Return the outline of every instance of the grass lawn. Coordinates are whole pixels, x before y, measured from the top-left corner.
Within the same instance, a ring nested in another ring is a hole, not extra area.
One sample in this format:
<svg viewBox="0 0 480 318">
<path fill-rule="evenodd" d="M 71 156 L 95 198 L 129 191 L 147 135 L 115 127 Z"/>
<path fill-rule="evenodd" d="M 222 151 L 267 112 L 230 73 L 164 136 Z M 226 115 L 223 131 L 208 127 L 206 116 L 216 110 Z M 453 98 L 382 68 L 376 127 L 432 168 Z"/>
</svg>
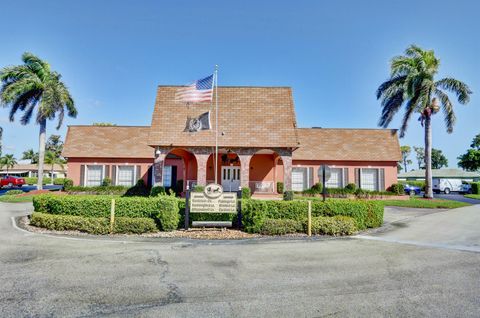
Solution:
<svg viewBox="0 0 480 318">
<path fill-rule="evenodd" d="M 471 205 L 470 204 L 456 201 L 440 199 L 435 199 L 429 200 L 415 197 L 408 200 L 377 200 L 385 206 L 411 207 L 414 208 L 441 208 L 452 209 Z"/>
<path fill-rule="evenodd" d="M 32 202 L 33 195 L 29 196 L 25 196 L 7 195 L 4 195 L 0 196 L 0 202 L 13 203 L 28 202 Z"/>
<path fill-rule="evenodd" d="M 468 198 L 480 200 L 480 194 L 469 194 L 465 195 L 466 198 Z"/>
</svg>

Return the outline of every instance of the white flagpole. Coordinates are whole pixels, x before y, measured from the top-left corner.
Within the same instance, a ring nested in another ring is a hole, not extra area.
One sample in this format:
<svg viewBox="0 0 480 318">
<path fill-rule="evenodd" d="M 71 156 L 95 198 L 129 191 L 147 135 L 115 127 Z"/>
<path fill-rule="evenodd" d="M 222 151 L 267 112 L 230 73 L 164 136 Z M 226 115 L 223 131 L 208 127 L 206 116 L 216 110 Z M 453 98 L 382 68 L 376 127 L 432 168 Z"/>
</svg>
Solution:
<svg viewBox="0 0 480 318">
<path fill-rule="evenodd" d="M 215 183 L 218 184 L 218 65 L 215 65 L 214 81 L 215 89 L 215 110 L 216 114 L 215 119 L 215 171 Z"/>
</svg>

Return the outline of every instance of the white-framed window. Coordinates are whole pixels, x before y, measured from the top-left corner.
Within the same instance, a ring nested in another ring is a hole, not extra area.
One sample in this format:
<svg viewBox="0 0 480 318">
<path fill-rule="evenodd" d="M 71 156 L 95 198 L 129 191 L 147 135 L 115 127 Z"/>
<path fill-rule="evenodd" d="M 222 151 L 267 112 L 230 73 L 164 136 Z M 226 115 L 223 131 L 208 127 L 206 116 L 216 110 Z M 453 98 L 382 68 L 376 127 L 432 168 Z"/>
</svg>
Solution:
<svg viewBox="0 0 480 318">
<path fill-rule="evenodd" d="M 88 165 L 86 166 L 85 175 L 86 173 L 85 182 L 85 186 L 100 186 L 102 183 L 103 178 L 104 170 L 102 165 Z"/>
<path fill-rule="evenodd" d="M 163 186 L 166 187 L 171 187 L 172 185 L 172 166 L 164 166 L 163 169 Z"/>
<path fill-rule="evenodd" d="M 292 170 L 292 190 L 295 191 L 302 191 L 310 188 L 313 184 L 313 168 L 309 167 L 293 167 Z"/>
<path fill-rule="evenodd" d="M 129 166 L 131 165 L 127 166 L 117 166 L 117 172 L 116 185 L 127 186 L 133 186 L 135 182 L 135 166 Z"/>
<path fill-rule="evenodd" d="M 379 184 L 380 183 L 379 176 L 379 169 L 371 168 L 362 168 L 361 171 L 361 188 L 365 190 L 378 191 L 380 187 Z"/>
<path fill-rule="evenodd" d="M 330 168 L 331 174 L 330 178 L 329 179 L 326 183 L 326 187 L 329 188 L 343 188 L 344 186 L 343 182 L 344 178 L 343 173 L 344 168 Z"/>
</svg>

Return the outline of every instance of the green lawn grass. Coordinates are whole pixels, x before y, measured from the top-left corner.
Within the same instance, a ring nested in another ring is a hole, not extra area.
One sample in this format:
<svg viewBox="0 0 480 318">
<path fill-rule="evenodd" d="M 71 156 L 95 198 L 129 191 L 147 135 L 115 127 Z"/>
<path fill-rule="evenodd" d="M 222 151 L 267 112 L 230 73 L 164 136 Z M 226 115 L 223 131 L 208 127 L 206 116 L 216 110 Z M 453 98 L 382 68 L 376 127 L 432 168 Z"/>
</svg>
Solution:
<svg viewBox="0 0 480 318">
<path fill-rule="evenodd" d="M 31 202 L 32 202 L 33 195 L 31 196 L 25 196 L 7 195 L 4 195 L 0 196 L 0 202 L 12 203 Z"/>
<path fill-rule="evenodd" d="M 385 206 L 409 207 L 416 208 L 430 208 L 432 209 L 437 208 L 441 208 L 452 209 L 471 205 L 470 204 L 451 200 L 437 199 L 427 200 L 429 199 L 416 198 L 412 198 L 408 200 L 376 200 Z"/>
<path fill-rule="evenodd" d="M 468 198 L 480 200 L 480 194 L 469 194 L 465 195 L 466 198 Z"/>
</svg>

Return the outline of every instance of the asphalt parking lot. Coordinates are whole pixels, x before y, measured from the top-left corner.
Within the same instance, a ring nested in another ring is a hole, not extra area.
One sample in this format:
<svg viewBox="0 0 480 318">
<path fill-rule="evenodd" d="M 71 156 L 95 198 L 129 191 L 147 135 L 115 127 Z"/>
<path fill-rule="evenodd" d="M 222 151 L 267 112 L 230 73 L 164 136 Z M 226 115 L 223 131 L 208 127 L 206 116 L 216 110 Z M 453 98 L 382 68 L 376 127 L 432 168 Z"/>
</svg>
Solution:
<svg viewBox="0 0 480 318">
<path fill-rule="evenodd" d="M 31 204 L 0 204 L 0 310 L 2 317 L 226 317 L 477 317 L 480 310 L 480 266 L 480 253 L 462 250 L 458 245 L 480 246 L 478 239 L 472 232 L 480 214 L 480 205 L 467 210 L 448 211 L 396 209 L 386 209 L 387 226 L 379 231 L 364 234 L 367 238 L 349 238 L 286 240 L 207 241 L 158 239 L 67 237 L 29 233 L 14 227 L 12 217 L 23 215 L 31 210 Z M 466 232 L 465 237 L 449 245 L 448 239 L 441 247 L 422 243 L 435 231 L 435 239 L 442 240 L 442 233 L 449 225 L 452 229 L 447 238 L 458 236 L 459 232 Z M 411 227 L 410 242 L 399 243 Z"/>
</svg>

